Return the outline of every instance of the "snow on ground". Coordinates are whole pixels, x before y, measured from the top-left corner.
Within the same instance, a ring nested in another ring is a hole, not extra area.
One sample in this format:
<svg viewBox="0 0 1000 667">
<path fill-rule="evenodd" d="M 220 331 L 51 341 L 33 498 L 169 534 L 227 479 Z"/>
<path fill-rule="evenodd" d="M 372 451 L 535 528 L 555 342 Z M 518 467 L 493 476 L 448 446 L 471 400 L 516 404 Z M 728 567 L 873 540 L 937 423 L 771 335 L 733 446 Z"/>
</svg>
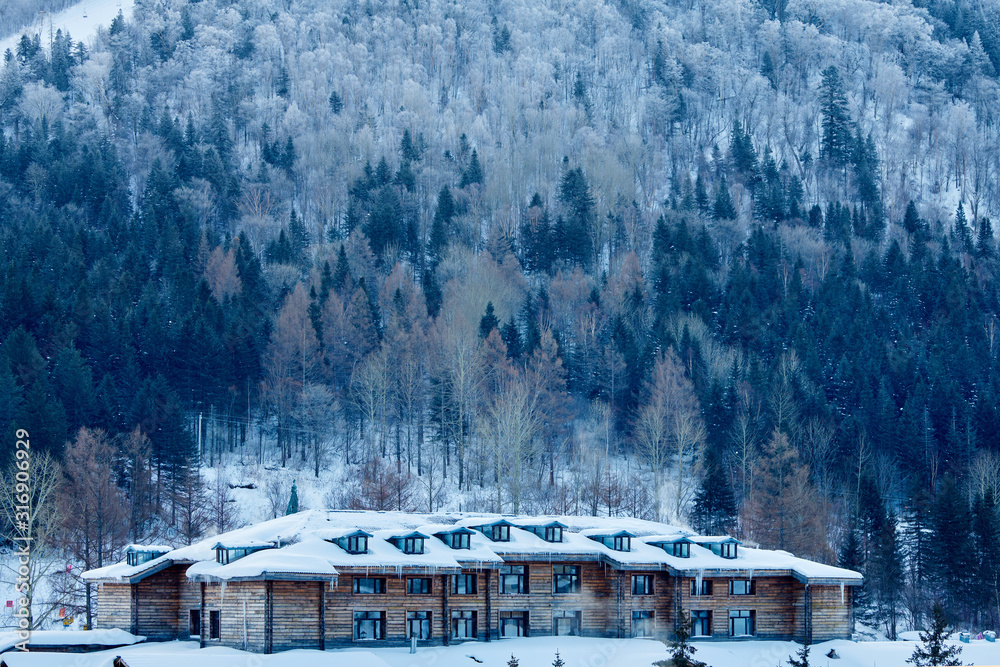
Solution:
<svg viewBox="0 0 1000 667">
<path fill-rule="evenodd" d="M 660 642 L 642 639 L 615 640 L 590 638 L 546 637 L 458 644 L 454 646 L 419 648 L 417 654 L 410 655 L 407 648 L 347 649 L 323 652 L 308 650 L 290 651 L 267 656 L 218 647 L 199 649 L 195 642 L 174 642 L 140 645 L 87 654 L 5 653 L 3 659 L 9 667 L 110 667 L 114 656 L 121 656 L 129 667 L 157 667 L 180 663 L 187 667 L 253 666 L 258 667 L 427 667 L 434 665 L 452 667 L 505 667 L 512 654 L 518 658 L 520 667 L 549 667 L 558 650 L 567 667 L 646 667 L 667 658 L 667 647 Z M 815 645 L 810 656 L 810 664 L 820 667 L 905 667 L 915 645 L 913 641 L 856 643 L 848 641 L 834 641 Z M 699 642 L 695 657 L 714 667 L 772 667 L 786 665 L 788 658 L 800 648 L 797 643 L 773 641 L 746 641 L 742 642 Z M 963 646 L 962 663 L 969 665 L 1000 665 L 1000 644 L 980 641 Z M 825 656 L 833 648 L 841 657 L 835 660 Z"/>
<path fill-rule="evenodd" d="M 68 31 L 73 40 L 88 42 L 100 25 L 108 27 L 120 10 L 127 18 L 131 15 L 135 0 L 84 0 L 79 3 L 54 14 L 45 14 L 41 35 L 43 46 L 48 47 L 50 35 L 55 35 L 57 30 Z M 24 27 L 0 41 L 0 55 L 8 49 L 15 51 L 22 34 L 34 35 L 38 33 L 40 27 L 39 23 Z"/>
<path fill-rule="evenodd" d="M 146 638 L 118 629 L 102 629 L 86 631 L 62 631 L 58 630 L 42 631 L 35 631 L 31 633 L 29 647 L 77 645 L 90 646 L 111 646 L 135 644 Z M 20 636 L 13 632 L 0 633 L 0 652 L 8 650 L 21 641 Z"/>
</svg>

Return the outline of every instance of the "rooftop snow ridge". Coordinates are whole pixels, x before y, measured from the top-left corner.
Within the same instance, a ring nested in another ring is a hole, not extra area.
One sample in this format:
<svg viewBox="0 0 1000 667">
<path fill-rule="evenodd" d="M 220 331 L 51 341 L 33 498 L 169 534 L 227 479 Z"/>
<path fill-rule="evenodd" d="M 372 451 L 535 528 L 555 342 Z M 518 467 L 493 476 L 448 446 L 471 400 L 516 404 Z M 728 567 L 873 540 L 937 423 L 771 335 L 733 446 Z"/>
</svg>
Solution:
<svg viewBox="0 0 1000 667">
<path fill-rule="evenodd" d="M 190 578 L 233 579 L 263 577 L 282 577 L 328 579 L 344 568 L 398 569 L 402 567 L 460 571 L 464 567 L 480 567 L 523 558 L 569 559 L 594 558 L 617 567 L 653 567 L 688 576 L 693 572 L 737 573 L 749 571 L 783 573 L 808 581 L 856 584 L 862 580 L 858 573 L 799 558 L 786 552 L 762 550 L 741 545 L 734 558 L 723 558 L 712 550 L 722 543 L 740 544 L 739 540 L 725 535 L 700 536 L 678 526 L 627 517 L 533 516 L 464 512 L 408 513 L 394 511 L 306 510 L 221 534 L 168 552 L 141 565 L 121 563 L 86 572 L 83 577 L 92 581 L 132 582 L 175 564 L 194 564 L 186 570 Z M 494 541 L 476 529 L 470 532 L 468 549 L 454 549 L 444 538 L 446 533 L 500 522 L 510 525 L 508 540 Z M 235 549 L 273 547 L 245 555 L 225 564 L 216 562 L 215 547 Z M 416 534 L 425 537 L 423 553 L 405 553 L 393 543 L 403 536 Z M 365 553 L 348 553 L 338 542 L 358 533 L 368 537 Z M 629 551 L 617 551 L 592 537 L 632 535 Z M 674 556 L 659 545 L 680 540 L 691 543 L 689 557 Z M 542 526 L 562 526 L 561 541 L 547 542 L 536 533 Z"/>
</svg>

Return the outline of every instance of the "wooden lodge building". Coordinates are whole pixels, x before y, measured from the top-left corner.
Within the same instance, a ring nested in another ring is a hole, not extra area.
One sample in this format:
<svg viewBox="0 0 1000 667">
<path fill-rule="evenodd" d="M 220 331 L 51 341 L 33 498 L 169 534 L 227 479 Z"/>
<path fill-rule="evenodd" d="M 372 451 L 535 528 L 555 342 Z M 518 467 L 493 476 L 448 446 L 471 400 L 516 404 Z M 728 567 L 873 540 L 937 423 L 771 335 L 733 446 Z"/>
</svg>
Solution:
<svg viewBox="0 0 1000 667">
<path fill-rule="evenodd" d="M 692 619 L 695 639 L 767 638 L 818 641 L 849 637 L 852 630 L 851 591 L 862 579 L 858 573 L 805 560 L 786 553 L 747 548 L 731 537 L 702 537 L 662 524 L 630 519 L 587 517 L 503 517 L 498 515 L 448 514 L 424 515 L 384 512 L 305 511 L 220 535 L 184 548 L 133 545 L 127 549 L 127 561 L 87 572 L 84 577 L 97 585 L 96 628 L 118 628 L 153 639 L 184 639 L 266 653 L 299 648 L 321 649 L 363 644 L 402 645 L 415 635 L 420 645 L 526 636 L 563 635 L 670 638 L 682 611 Z"/>
</svg>

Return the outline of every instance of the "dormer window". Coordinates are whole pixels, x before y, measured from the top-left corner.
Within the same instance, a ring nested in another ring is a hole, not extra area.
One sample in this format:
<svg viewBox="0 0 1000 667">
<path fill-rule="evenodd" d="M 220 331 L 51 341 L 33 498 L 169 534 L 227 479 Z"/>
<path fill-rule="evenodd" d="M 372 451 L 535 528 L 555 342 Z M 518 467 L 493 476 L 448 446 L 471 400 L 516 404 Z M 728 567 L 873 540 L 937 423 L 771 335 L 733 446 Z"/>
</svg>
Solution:
<svg viewBox="0 0 1000 667">
<path fill-rule="evenodd" d="M 613 537 L 612 549 L 616 551 L 626 552 L 630 551 L 630 541 L 632 539 L 628 536 L 619 535 Z"/>
<path fill-rule="evenodd" d="M 737 558 L 737 545 L 734 541 L 730 543 L 724 543 L 720 545 L 720 555 L 722 558 L 733 559 Z"/>
<path fill-rule="evenodd" d="M 424 554 L 424 539 L 421 537 L 406 537 L 403 541 L 403 552 L 407 554 Z"/>
<path fill-rule="evenodd" d="M 671 552 L 673 556 L 681 558 L 690 558 L 690 544 L 686 542 L 677 542 L 672 544 L 672 548 Z"/>
<path fill-rule="evenodd" d="M 161 549 L 141 549 L 130 547 L 126 552 L 126 560 L 128 565 L 133 567 L 141 565 L 151 561 L 167 553 L 167 550 Z"/>
<path fill-rule="evenodd" d="M 361 535 L 355 535 L 347 538 L 347 543 L 346 552 L 353 554 L 363 554 L 367 553 L 368 547 L 368 540 L 367 536 Z"/>
<path fill-rule="evenodd" d="M 562 542 L 562 527 L 558 526 L 547 526 L 545 529 L 544 540 L 551 543 Z"/>
<path fill-rule="evenodd" d="M 510 539 L 510 529 L 509 525 L 503 524 L 498 524 L 493 526 L 492 527 L 492 540 L 495 542 L 508 542 Z"/>
<path fill-rule="evenodd" d="M 246 556 L 262 550 L 273 548 L 276 545 L 272 542 L 266 542 L 252 540 L 240 543 L 229 543 L 227 544 L 220 542 L 213 547 L 216 552 L 216 562 L 223 565 L 228 564 Z"/>
<path fill-rule="evenodd" d="M 460 532 L 462 533 L 453 533 L 451 536 L 451 547 L 454 549 L 470 549 L 470 533 Z"/>
</svg>

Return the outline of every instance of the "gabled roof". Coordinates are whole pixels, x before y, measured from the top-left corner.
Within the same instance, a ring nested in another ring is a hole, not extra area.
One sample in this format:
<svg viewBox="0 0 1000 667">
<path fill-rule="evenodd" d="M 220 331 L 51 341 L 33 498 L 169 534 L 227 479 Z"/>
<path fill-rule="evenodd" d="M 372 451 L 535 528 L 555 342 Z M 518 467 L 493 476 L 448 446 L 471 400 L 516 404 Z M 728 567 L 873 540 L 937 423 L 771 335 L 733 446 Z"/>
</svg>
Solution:
<svg viewBox="0 0 1000 667">
<path fill-rule="evenodd" d="M 226 540 L 217 542 L 212 548 L 215 549 L 225 549 L 229 550 L 240 549 L 261 549 L 272 548 L 276 546 L 275 541 L 251 540 Z"/>
</svg>

